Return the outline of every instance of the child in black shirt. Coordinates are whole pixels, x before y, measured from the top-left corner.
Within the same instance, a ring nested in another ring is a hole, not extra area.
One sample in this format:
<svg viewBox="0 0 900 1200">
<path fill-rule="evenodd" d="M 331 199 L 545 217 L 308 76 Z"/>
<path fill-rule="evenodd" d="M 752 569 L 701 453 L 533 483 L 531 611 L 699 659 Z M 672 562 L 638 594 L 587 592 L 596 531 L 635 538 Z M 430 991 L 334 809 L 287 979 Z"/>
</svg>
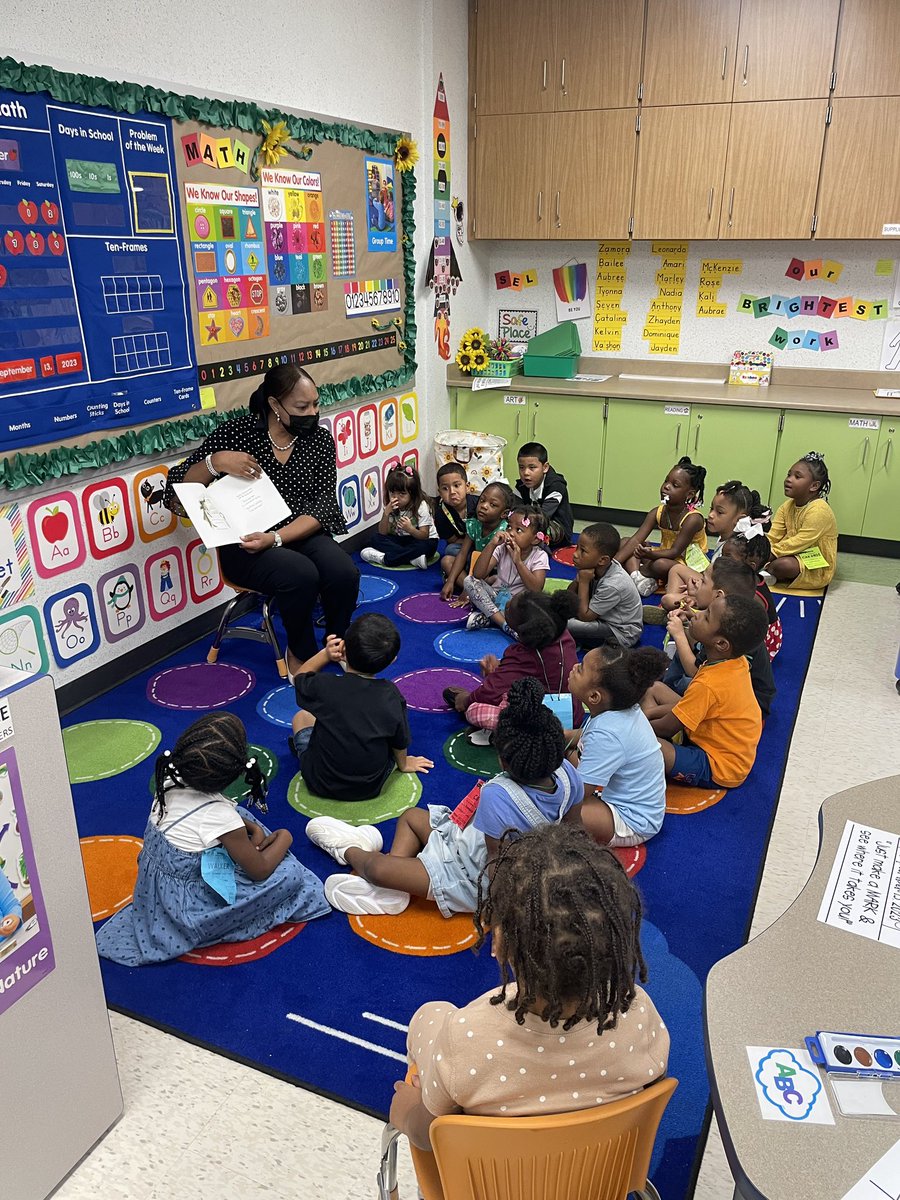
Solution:
<svg viewBox="0 0 900 1200">
<path fill-rule="evenodd" d="M 354 620 L 348 628 L 344 640 L 329 635 L 324 649 L 304 663 L 294 682 L 300 711 L 294 715 L 290 749 L 299 757 L 301 774 L 310 792 L 321 797 L 351 801 L 376 798 L 395 766 L 401 771 L 426 773 L 435 764 L 427 758 L 406 754 L 411 740 L 405 700 L 393 682 L 375 677 L 395 660 L 400 648 L 400 635 L 389 618 L 373 612 Z M 345 661 L 345 675 L 318 674 L 326 664 Z"/>
<path fill-rule="evenodd" d="M 525 502 L 539 506 L 547 520 L 550 548 L 554 549 L 570 544 L 574 526 L 574 517 L 569 499 L 566 478 L 554 470 L 550 464 L 546 447 L 536 441 L 523 445 L 518 452 L 518 462 L 519 478 L 516 484 L 516 490 Z"/>
</svg>

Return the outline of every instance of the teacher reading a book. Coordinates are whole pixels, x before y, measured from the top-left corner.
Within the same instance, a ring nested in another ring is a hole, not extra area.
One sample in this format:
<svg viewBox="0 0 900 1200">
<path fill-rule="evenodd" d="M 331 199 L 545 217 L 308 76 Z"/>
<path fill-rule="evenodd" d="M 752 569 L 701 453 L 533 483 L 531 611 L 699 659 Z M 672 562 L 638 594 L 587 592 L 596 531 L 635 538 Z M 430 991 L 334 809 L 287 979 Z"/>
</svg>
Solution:
<svg viewBox="0 0 900 1200">
<path fill-rule="evenodd" d="M 168 472 L 165 505 L 176 512 L 181 511 L 172 486 L 183 482 L 208 485 L 224 474 L 251 481 L 266 473 L 290 509 L 290 515 L 271 529 L 247 534 L 238 544 L 219 547 L 221 570 L 230 583 L 277 597 L 288 641 L 287 666 L 292 675 L 318 650 L 311 615 L 319 596 L 324 610 L 325 633 L 343 637 L 357 601 L 359 573 L 351 559 L 332 538 L 347 530 L 337 502 L 335 447 L 331 434 L 319 425 L 318 390 L 312 378 L 298 366 L 286 365 L 270 369 L 250 398 L 248 415 L 222 422 L 191 455 Z"/>
</svg>

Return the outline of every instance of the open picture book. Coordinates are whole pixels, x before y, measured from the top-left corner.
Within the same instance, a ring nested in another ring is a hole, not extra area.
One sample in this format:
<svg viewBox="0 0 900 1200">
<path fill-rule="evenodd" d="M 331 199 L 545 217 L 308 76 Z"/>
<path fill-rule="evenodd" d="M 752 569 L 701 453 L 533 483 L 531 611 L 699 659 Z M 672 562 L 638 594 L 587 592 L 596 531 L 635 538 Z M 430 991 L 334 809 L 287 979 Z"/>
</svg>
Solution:
<svg viewBox="0 0 900 1200">
<path fill-rule="evenodd" d="M 290 509 L 269 477 L 264 473 L 257 479 L 248 482 L 226 474 L 208 486 L 198 483 L 180 483 L 172 486 L 191 522 L 207 548 L 214 548 L 240 542 L 241 538 L 251 533 L 267 531 L 290 516 Z"/>
</svg>

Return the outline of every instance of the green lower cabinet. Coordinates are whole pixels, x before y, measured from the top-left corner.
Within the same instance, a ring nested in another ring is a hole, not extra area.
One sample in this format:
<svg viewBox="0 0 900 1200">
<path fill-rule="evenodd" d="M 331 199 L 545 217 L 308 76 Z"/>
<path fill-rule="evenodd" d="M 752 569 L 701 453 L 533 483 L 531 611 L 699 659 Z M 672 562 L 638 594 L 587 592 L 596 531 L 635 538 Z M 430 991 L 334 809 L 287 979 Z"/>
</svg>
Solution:
<svg viewBox="0 0 900 1200">
<path fill-rule="evenodd" d="M 727 481 L 738 480 L 758 491 L 765 502 L 772 502 L 769 495 L 781 410 L 764 408 L 757 409 L 722 405 L 694 405 L 686 451 L 694 462 L 703 465 L 707 470 L 704 508 L 708 508 L 716 488 Z M 783 498 L 779 489 L 775 497 L 779 504 Z"/>
<path fill-rule="evenodd" d="M 528 440 L 537 440 L 546 446 L 552 466 L 566 477 L 570 501 L 577 505 L 597 506 L 605 431 L 604 400 L 596 398 L 550 395 L 530 396 Z"/>
<path fill-rule="evenodd" d="M 900 419 L 882 417 L 877 446 L 875 451 L 871 482 L 862 530 L 863 536 L 900 542 L 900 458 Z"/>
<path fill-rule="evenodd" d="M 681 456 L 688 453 L 691 407 L 687 405 L 617 399 L 609 399 L 602 476 L 602 503 L 605 508 L 646 511 L 659 502 L 659 490 L 668 472 Z"/>
<path fill-rule="evenodd" d="M 528 439 L 527 430 L 530 425 L 530 411 L 528 407 L 528 399 L 523 392 L 500 390 L 489 390 L 474 392 L 467 388 L 459 388 L 456 392 L 456 403 L 454 413 L 454 428 L 484 432 L 506 439 L 508 444 L 504 451 L 504 471 L 513 482 L 517 478 L 516 455 L 519 444 Z"/>
<path fill-rule="evenodd" d="M 785 414 L 772 480 L 771 498 L 773 509 L 783 502 L 783 481 L 791 465 L 810 451 L 817 451 L 824 454 L 831 481 L 831 491 L 828 498 L 835 514 L 839 533 L 846 535 L 862 535 L 871 480 L 876 459 L 881 417 L 843 413 L 824 413 L 789 410 Z"/>
</svg>

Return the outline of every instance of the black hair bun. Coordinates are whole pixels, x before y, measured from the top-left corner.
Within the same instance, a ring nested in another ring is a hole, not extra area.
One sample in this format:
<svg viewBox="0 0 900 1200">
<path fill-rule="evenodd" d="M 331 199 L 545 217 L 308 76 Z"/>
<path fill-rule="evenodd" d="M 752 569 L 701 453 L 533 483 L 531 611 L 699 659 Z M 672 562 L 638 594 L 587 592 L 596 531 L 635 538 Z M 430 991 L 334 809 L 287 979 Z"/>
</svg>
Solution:
<svg viewBox="0 0 900 1200">
<path fill-rule="evenodd" d="M 533 678 L 526 678 L 513 682 L 509 688 L 507 713 L 518 725 L 533 725 L 537 720 L 543 704 L 545 689 L 539 681 Z"/>
</svg>

